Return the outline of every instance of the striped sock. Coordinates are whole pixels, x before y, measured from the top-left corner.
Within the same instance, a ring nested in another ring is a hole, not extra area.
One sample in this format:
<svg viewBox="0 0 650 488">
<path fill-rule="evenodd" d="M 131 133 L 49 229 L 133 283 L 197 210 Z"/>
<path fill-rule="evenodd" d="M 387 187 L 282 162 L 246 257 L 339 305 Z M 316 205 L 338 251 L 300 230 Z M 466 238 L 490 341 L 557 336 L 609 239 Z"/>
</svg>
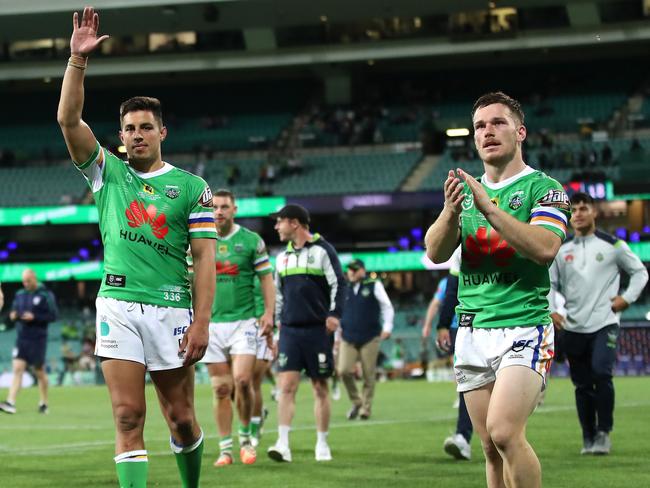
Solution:
<svg viewBox="0 0 650 488">
<path fill-rule="evenodd" d="M 250 443 L 251 429 L 251 428 L 250 424 L 245 426 L 240 424 L 238 433 L 239 435 L 239 442 L 240 446 L 245 445 Z"/>
<path fill-rule="evenodd" d="M 148 459 L 146 450 L 137 450 L 122 453 L 114 457 L 119 484 L 120 488 L 146 488 L 148 469 Z"/>
<path fill-rule="evenodd" d="M 219 443 L 220 454 L 228 454 L 232 456 L 233 443 L 232 436 L 229 435 L 227 436 L 222 437 Z"/>
</svg>

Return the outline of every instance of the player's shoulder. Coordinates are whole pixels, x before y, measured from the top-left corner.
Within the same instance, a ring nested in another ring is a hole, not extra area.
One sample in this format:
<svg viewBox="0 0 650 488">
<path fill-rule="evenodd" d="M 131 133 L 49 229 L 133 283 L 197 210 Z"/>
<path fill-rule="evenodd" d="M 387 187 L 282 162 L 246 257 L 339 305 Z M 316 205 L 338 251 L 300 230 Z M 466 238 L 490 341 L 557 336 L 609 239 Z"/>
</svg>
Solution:
<svg viewBox="0 0 650 488">
<path fill-rule="evenodd" d="M 98 148 L 96 151 L 90 158 L 100 163 L 104 163 L 107 168 L 115 169 L 113 168 L 121 169 L 126 171 L 128 167 L 128 161 L 121 158 L 112 152 L 107 148 L 98 144 Z"/>
<path fill-rule="evenodd" d="M 321 235 L 317 233 L 313 234 L 313 239 L 310 244 L 313 246 L 319 247 L 323 248 L 328 251 L 335 252 L 335 250 L 331 243 L 330 243 Z"/>
<path fill-rule="evenodd" d="M 613 246 L 615 246 L 620 242 L 622 242 L 619 238 L 615 236 L 597 229 L 596 229 L 595 233 L 595 237 L 600 240 L 604 242 Z"/>
<path fill-rule="evenodd" d="M 546 186 L 550 188 L 561 189 L 563 190 L 563 187 L 560 182 L 551 176 L 538 169 L 534 169 L 527 177 L 531 184 L 541 186 Z"/>
<path fill-rule="evenodd" d="M 246 227 L 240 225 L 240 237 L 248 239 L 256 240 L 261 239 L 260 235 L 256 232 Z"/>
<path fill-rule="evenodd" d="M 170 163 L 168 163 L 173 169 L 169 172 L 176 178 L 188 184 L 200 186 L 207 186 L 207 184 L 203 178 L 193 173 Z"/>
</svg>

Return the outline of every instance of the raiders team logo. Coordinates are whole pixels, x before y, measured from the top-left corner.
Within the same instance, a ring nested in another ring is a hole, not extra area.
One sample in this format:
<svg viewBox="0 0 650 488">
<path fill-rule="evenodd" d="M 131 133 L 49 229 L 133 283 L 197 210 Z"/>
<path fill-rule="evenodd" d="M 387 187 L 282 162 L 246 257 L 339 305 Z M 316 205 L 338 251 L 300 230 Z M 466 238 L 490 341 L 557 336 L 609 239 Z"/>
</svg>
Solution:
<svg viewBox="0 0 650 488">
<path fill-rule="evenodd" d="M 180 194 L 180 189 L 177 187 L 167 187 L 165 191 L 165 195 L 169 198 L 172 199 L 176 199 Z"/>
<path fill-rule="evenodd" d="M 212 208 L 213 206 L 213 197 L 211 191 L 209 187 L 206 187 L 200 198 L 199 202 L 202 207 L 207 208 Z"/>
<path fill-rule="evenodd" d="M 508 206 L 512 210 L 516 210 L 520 208 L 523 204 L 524 192 L 520 190 L 521 191 L 517 191 L 511 195 Z"/>
<path fill-rule="evenodd" d="M 288 359 L 285 353 L 280 353 L 278 357 L 278 363 L 280 367 L 284 367 L 287 363 Z"/>
<path fill-rule="evenodd" d="M 240 243 L 238 243 L 234 245 L 234 250 L 236 253 L 240 253 L 243 252 L 244 248 L 242 244 Z"/>
<path fill-rule="evenodd" d="M 601 262 L 605 259 L 604 258 L 603 254 L 599 252 L 600 253 L 597 253 L 596 257 L 596 261 Z"/>
<path fill-rule="evenodd" d="M 361 295 L 366 298 L 370 296 L 370 290 L 367 288 L 363 288 L 361 292 Z"/>
</svg>

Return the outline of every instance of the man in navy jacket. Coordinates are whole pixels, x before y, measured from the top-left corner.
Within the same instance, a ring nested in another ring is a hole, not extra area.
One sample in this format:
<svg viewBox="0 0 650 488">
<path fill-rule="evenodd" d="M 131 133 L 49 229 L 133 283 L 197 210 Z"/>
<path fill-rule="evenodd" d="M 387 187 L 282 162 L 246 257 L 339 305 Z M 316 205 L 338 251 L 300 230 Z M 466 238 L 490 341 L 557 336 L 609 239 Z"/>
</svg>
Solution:
<svg viewBox="0 0 650 488">
<path fill-rule="evenodd" d="M 17 334 L 16 344 L 13 355 L 13 381 L 6 401 L 0 403 L 0 410 L 10 414 L 16 413 L 15 401 L 22 383 L 22 376 L 29 364 L 33 367 L 38 383 L 40 400 L 38 411 L 43 414 L 48 413 L 48 381 L 45 364 L 48 324 L 56 319 L 58 312 L 53 294 L 38 282 L 35 272 L 30 269 L 25 269 L 22 276 L 23 288 L 17 292 L 10 310 L 9 319 L 16 322 Z"/>
</svg>

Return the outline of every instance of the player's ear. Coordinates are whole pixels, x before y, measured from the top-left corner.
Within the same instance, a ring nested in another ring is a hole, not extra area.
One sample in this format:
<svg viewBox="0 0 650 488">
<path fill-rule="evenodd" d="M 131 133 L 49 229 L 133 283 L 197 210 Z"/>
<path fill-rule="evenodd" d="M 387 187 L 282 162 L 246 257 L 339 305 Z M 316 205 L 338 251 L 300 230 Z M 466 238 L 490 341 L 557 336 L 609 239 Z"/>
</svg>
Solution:
<svg viewBox="0 0 650 488">
<path fill-rule="evenodd" d="M 527 131 L 525 126 L 524 125 L 520 125 L 517 130 L 517 139 L 520 143 L 524 141 L 527 135 Z"/>
<path fill-rule="evenodd" d="M 163 126 L 160 133 L 161 135 L 161 141 L 164 141 L 167 136 L 168 132 L 166 126 Z"/>
<path fill-rule="evenodd" d="M 120 140 L 123 143 L 121 144 L 125 144 L 124 137 L 122 130 L 121 130 L 118 132 Z"/>
</svg>

